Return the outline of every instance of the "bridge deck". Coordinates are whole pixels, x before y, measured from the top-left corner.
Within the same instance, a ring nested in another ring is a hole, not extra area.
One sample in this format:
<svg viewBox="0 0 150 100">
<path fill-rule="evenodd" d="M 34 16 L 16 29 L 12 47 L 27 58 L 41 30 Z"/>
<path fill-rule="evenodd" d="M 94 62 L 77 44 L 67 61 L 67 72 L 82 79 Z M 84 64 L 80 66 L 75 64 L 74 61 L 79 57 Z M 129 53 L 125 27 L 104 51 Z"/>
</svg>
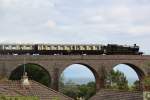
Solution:
<svg viewBox="0 0 150 100">
<path fill-rule="evenodd" d="M 26 59 L 34 59 L 32 60 L 37 59 L 35 60 L 42 59 L 40 60 L 49 59 L 64 60 L 69 60 L 69 59 L 73 60 L 78 59 L 78 60 L 80 59 L 89 60 L 87 59 L 92 60 L 92 59 L 95 60 L 150 60 L 150 55 L 0 55 L 0 60 L 14 60 L 12 59 L 18 60 L 16 59 L 20 60 L 19 59 L 21 60 L 25 58 Z"/>
</svg>

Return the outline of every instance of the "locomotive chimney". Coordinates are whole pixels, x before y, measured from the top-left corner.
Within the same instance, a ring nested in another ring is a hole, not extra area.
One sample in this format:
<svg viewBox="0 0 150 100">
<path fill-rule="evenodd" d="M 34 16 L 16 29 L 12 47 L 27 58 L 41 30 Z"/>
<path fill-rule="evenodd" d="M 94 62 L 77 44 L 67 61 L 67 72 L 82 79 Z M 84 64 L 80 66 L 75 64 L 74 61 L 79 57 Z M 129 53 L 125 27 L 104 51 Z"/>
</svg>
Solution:
<svg viewBox="0 0 150 100">
<path fill-rule="evenodd" d="M 134 44 L 134 47 L 136 47 L 136 44 Z"/>
</svg>

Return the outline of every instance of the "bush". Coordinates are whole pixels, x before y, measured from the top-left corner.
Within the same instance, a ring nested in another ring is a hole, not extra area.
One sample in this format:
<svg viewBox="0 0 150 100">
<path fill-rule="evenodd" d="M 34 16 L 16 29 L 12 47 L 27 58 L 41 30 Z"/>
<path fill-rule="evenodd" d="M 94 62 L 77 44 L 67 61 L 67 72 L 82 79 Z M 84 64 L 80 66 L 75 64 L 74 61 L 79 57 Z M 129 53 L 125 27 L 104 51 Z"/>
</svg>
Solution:
<svg viewBox="0 0 150 100">
<path fill-rule="evenodd" d="M 148 91 L 146 90 L 150 91 L 150 76 L 146 76 L 145 78 L 144 76 L 143 82 L 143 86 L 144 90 Z"/>
<path fill-rule="evenodd" d="M 143 81 L 143 85 L 148 86 L 150 86 L 150 76 L 145 76 L 147 77 L 144 77 Z"/>
</svg>

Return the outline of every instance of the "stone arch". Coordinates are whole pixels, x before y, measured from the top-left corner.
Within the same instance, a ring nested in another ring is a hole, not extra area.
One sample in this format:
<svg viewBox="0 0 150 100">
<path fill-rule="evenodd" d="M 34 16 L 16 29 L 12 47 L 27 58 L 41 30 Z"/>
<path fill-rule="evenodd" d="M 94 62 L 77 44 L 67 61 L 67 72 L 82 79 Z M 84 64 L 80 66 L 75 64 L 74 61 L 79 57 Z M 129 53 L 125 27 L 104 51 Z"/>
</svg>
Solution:
<svg viewBox="0 0 150 100">
<path fill-rule="evenodd" d="M 123 64 L 128 66 L 133 69 L 136 73 L 140 81 L 145 75 L 145 74 L 143 70 L 136 65 L 131 63 L 120 63 L 113 65 L 113 66 L 111 70 L 113 70 L 114 67 L 120 64 Z"/>
<path fill-rule="evenodd" d="M 60 76 L 66 68 L 67 68 L 71 65 L 76 64 L 82 65 L 89 69 L 91 71 L 95 78 L 96 86 L 96 91 L 99 91 L 101 87 L 101 83 L 100 85 L 101 81 L 100 83 L 100 77 L 96 70 L 92 67 L 91 66 L 91 65 L 84 63 L 72 63 L 65 65 L 65 68 L 62 68 L 64 69 L 60 71 L 59 78 Z"/>
<path fill-rule="evenodd" d="M 51 81 L 51 76 L 49 72 L 46 68 L 39 64 L 35 63 L 26 63 L 24 64 L 20 64 L 14 68 L 12 70 L 9 76 L 9 80 L 10 79 L 12 75 L 16 73 L 18 71 L 20 71 L 18 70 L 22 68 L 20 67 L 24 68 L 22 66 L 27 65 L 31 64 L 29 65 L 34 65 L 36 67 L 42 68 L 40 69 L 47 74 L 48 78 L 48 87 L 50 87 L 51 83 L 50 85 Z M 17 74 L 20 75 L 20 78 L 22 74 L 23 76 L 23 72 L 21 72 Z M 30 79 L 30 76 L 29 77 Z M 32 79 L 32 78 L 31 77 L 31 79 Z"/>
<path fill-rule="evenodd" d="M 138 77 L 139 81 L 139 85 L 140 83 L 139 88 L 141 90 L 143 90 L 142 81 L 145 75 L 144 71 L 139 67 L 137 65 L 130 63 L 120 63 L 116 64 L 113 66 L 111 70 L 113 70 L 113 68 L 116 68 L 114 67 L 120 64 L 123 64 L 128 66 L 133 69 L 136 73 Z"/>
</svg>

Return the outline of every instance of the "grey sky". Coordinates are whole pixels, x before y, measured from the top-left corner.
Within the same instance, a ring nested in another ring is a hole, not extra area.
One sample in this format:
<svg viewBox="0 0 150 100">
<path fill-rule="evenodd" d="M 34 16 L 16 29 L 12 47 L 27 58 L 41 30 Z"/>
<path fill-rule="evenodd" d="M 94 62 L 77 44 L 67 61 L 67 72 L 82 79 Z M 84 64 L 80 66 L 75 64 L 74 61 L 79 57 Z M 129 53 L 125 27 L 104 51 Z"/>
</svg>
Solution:
<svg viewBox="0 0 150 100">
<path fill-rule="evenodd" d="M 136 43 L 141 46 L 141 50 L 150 55 L 150 48 L 149 44 L 150 40 L 150 0 L 0 0 L 0 43 L 94 43 L 105 44 L 109 43 L 124 44 L 132 45 Z M 131 72 L 128 76 L 138 77 Z M 83 73 L 83 78 L 85 74 L 87 74 Z M 126 69 L 127 73 L 129 71 Z M 93 77 L 92 75 L 89 76 Z"/>
<path fill-rule="evenodd" d="M 100 43 L 105 44 L 109 43 L 126 44 L 132 45 L 132 44 L 136 43 L 141 46 L 141 49 L 148 53 L 150 49 L 150 46 L 146 46 L 149 44 L 150 28 L 150 0 L 0 0 L 0 37 L 1 43 L 6 42 L 13 43 L 11 42 L 23 43 L 21 42 L 32 43 L 90 43 Z"/>
</svg>

